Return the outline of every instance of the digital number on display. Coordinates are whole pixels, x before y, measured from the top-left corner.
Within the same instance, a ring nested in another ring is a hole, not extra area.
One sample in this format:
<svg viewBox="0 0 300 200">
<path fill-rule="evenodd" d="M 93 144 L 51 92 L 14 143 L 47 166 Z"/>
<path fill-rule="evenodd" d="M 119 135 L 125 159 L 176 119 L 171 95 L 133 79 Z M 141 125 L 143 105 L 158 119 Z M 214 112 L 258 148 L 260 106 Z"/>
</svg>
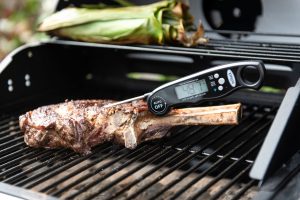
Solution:
<svg viewBox="0 0 300 200">
<path fill-rule="evenodd" d="M 205 79 L 203 79 L 201 80 L 186 84 L 176 87 L 175 86 L 175 91 L 178 99 L 182 99 L 196 95 L 203 93 L 208 91 L 208 88 Z"/>
</svg>

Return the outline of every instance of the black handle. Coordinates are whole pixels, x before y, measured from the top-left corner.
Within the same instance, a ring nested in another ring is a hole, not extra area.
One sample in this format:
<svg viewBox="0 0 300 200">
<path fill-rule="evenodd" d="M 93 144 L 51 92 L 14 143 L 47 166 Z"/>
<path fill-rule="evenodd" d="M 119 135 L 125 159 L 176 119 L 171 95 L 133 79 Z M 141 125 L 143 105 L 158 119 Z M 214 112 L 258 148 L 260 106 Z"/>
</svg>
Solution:
<svg viewBox="0 0 300 200">
<path fill-rule="evenodd" d="M 179 107 L 195 105 L 203 101 L 220 99 L 239 89 L 245 88 L 258 89 L 261 87 L 264 80 L 265 70 L 264 64 L 260 61 L 240 61 L 242 62 L 237 62 L 214 67 L 198 72 L 163 85 L 157 88 L 147 95 L 148 108 L 153 114 L 162 116 L 169 112 L 172 107 Z"/>
<path fill-rule="evenodd" d="M 237 79 L 241 85 L 245 88 L 258 89 L 261 87 L 264 80 L 265 73 L 265 69 L 264 64 L 260 61 L 256 61 L 254 64 L 253 61 L 249 63 L 251 64 L 246 64 L 239 67 L 237 71 Z M 252 73 L 252 76 L 254 72 L 254 76 L 256 75 L 256 77 L 250 77 Z"/>
</svg>

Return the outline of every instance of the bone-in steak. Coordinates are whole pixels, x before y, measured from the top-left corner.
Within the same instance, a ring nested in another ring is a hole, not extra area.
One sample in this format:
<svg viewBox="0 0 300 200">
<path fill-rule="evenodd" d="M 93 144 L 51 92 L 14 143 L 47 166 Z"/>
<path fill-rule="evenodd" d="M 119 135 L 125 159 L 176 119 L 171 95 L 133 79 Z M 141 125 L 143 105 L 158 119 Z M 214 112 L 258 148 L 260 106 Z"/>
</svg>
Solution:
<svg viewBox="0 0 300 200">
<path fill-rule="evenodd" d="M 33 147 L 41 147 L 56 148 L 61 147 L 70 148 L 77 152 L 84 154 L 89 153 L 92 147 L 98 144 L 108 141 L 112 141 L 124 145 L 128 148 L 134 148 L 143 141 L 161 138 L 168 134 L 171 127 L 178 125 L 207 125 L 230 124 L 237 124 L 240 112 L 240 104 L 236 104 L 225 106 L 220 106 L 197 108 L 174 109 L 167 115 L 163 117 L 158 117 L 150 113 L 147 108 L 147 104 L 143 101 L 137 101 L 108 108 L 102 106 L 114 102 L 109 100 L 79 100 L 75 101 L 70 101 L 58 104 L 40 107 L 19 117 L 21 131 L 23 131 L 26 144 Z"/>
</svg>

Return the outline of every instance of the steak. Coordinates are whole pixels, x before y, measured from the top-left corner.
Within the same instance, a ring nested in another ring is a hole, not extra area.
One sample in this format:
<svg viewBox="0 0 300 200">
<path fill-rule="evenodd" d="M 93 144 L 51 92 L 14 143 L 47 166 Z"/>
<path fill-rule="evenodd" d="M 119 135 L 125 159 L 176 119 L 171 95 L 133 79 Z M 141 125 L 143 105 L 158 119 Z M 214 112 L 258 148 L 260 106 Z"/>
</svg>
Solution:
<svg viewBox="0 0 300 200">
<path fill-rule="evenodd" d="M 165 116 L 161 117 L 154 115 L 148 111 L 147 104 L 142 100 L 107 108 L 102 107 L 114 102 L 110 100 L 76 100 L 57 104 L 40 107 L 32 111 L 30 111 L 19 117 L 20 128 L 24 133 L 24 139 L 26 144 L 33 147 L 57 148 L 61 147 L 73 149 L 76 152 L 83 154 L 90 153 L 92 147 L 98 144 L 110 141 L 123 145 L 128 148 L 132 149 L 142 142 L 157 139 L 169 135 L 171 127 L 179 125 L 208 125 L 237 124 L 240 116 L 240 104 L 235 104 L 224 106 L 205 107 L 178 109 L 174 109 Z"/>
</svg>

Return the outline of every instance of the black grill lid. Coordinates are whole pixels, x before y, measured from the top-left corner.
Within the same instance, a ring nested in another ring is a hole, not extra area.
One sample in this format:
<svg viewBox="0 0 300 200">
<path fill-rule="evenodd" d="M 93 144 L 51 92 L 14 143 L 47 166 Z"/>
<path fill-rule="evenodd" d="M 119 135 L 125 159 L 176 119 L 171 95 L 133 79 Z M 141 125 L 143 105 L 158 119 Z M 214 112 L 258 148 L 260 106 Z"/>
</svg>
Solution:
<svg viewBox="0 0 300 200">
<path fill-rule="evenodd" d="M 255 179 L 264 180 L 277 169 L 285 162 L 294 154 L 299 150 L 299 143 L 300 137 L 299 133 L 300 105 L 300 78 L 295 87 L 291 87 L 287 92 L 281 104 L 267 136 L 250 173 L 250 176 Z"/>
</svg>

